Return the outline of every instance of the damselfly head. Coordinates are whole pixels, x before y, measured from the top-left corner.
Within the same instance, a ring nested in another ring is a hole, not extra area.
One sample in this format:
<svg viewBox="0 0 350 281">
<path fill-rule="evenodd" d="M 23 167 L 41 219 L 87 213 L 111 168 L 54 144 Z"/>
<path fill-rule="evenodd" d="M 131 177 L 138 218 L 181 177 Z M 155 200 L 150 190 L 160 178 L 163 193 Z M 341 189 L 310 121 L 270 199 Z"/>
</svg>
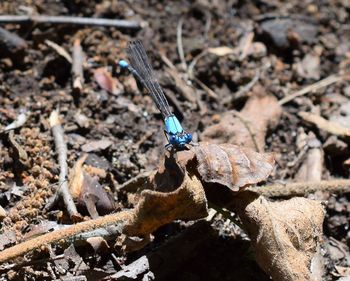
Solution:
<svg viewBox="0 0 350 281">
<path fill-rule="evenodd" d="M 192 134 L 184 132 L 182 133 L 174 134 L 170 134 L 168 135 L 168 139 L 170 144 L 175 147 L 180 148 L 184 147 L 185 145 L 190 143 L 192 140 Z"/>
</svg>

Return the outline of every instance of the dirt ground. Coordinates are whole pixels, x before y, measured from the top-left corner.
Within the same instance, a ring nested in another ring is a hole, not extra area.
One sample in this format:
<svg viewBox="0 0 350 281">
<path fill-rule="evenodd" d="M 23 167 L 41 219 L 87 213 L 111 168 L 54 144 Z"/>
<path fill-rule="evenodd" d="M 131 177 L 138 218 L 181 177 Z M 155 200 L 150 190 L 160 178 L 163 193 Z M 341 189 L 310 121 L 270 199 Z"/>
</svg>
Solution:
<svg viewBox="0 0 350 281">
<path fill-rule="evenodd" d="M 120 59 L 128 59 L 126 51 L 128 41 L 138 39 L 143 42 L 158 79 L 173 111 L 187 131 L 193 133 L 194 142 L 203 141 L 215 144 L 225 143 L 248 147 L 260 153 L 272 152 L 276 163 L 269 177 L 262 177 L 259 186 L 284 185 L 287 191 L 268 196 L 273 203 L 300 196 L 322 203 L 326 212 L 320 239 L 317 266 L 313 273 L 314 279 L 277 279 L 282 280 L 350 280 L 350 184 L 346 181 L 350 173 L 350 2 L 341 0 L 317 1 L 130 1 L 91 1 L 83 0 L 61 1 L 0 1 L 0 15 L 39 15 L 118 19 L 123 19 L 137 23 L 126 28 L 98 25 L 38 21 L 16 22 L 15 18 L 0 21 L 0 251 L 50 232 L 58 231 L 65 226 L 130 209 L 138 203 L 140 193 L 133 194 L 131 185 L 145 184 L 146 174 L 158 168 L 164 156 L 166 142 L 162 117 L 151 98 L 131 74 L 117 66 Z M 197 221 L 176 219 L 157 228 L 152 234 L 151 240 L 127 250 L 118 244 L 117 235 L 91 242 L 68 240 L 63 243 L 45 243 L 5 261 L 0 267 L 1 280 L 203 280 L 270 280 L 270 273 L 263 270 L 250 232 L 246 233 L 234 220 L 245 220 L 216 205 L 220 200 L 211 200 L 213 191 L 208 188 L 209 218 Z M 54 139 L 53 126 L 62 125 L 67 146 L 68 177 L 60 181 L 62 169 Z M 79 211 L 73 217 L 62 198 L 54 201 L 57 190 L 67 184 Z M 294 183 L 302 183 L 300 191 L 288 193 L 288 186 Z M 78 188 L 75 175 L 83 175 Z M 307 184 L 322 181 L 318 186 Z M 147 255 L 149 264 L 142 259 Z M 345 180 L 336 185 L 335 180 Z"/>
</svg>

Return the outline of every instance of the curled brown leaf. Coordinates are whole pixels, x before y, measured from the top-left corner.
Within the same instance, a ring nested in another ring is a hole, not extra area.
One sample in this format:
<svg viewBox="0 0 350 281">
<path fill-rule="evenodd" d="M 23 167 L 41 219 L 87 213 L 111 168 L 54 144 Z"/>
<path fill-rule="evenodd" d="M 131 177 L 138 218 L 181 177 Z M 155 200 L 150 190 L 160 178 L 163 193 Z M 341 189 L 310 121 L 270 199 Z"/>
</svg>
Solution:
<svg viewBox="0 0 350 281">
<path fill-rule="evenodd" d="M 83 166 L 84 163 L 87 157 L 87 154 L 84 154 L 76 163 L 70 173 L 69 182 L 69 187 L 73 198 L 77 201 L 78 205 L 84 206 L 88 211 L 91 217 L 95 218 L 98 216 L 98 212 L 102 214 L 108 213 L 114 210 L 115 206 L 113 201 L 111 197 L 99 183 L 97 177 L 93 177 L 88 174 Z"/>
<path fill-rule="evenodd" d="M 183 181 L 179 188 L 171 192 L 161 192 L 150 190 L 144 190 L 141 194 L 140 200 L 134 211 L 131 219 L 124 227 L 123 232 L 130 236 L 146 236 L 154 231 L 159 227 L 163 225 L 171 222 L 176 219 L 191 220 L 199 219 L 207 216 L 207 203 L 203 187 L 200 181 L 196 176 L 191 176 L 186 173 Z"/>
<path fill-rule="evenodd" d="M 322 232 L 322 225 L 325 213 L 321 203 L 316 201 L 304 198 L 293 198 L 289 200 L 278 202 L 269 202 L 264 197 L 248 192 L 243 192 L 235 200 L 235 209 L 243 223 L 245 228 L 251 239 L 255 249 L 257 262 L 271 276 L 274 281 L 302 281 L 313 280 L 309 268 L 319 242 Z"/>
<path fill-rule="evenodd" d="M 226 186 L 232 190 L 237 191 L 241 188 L 250 185 L 266 180 L 266 179 L 272 171 L 274 167 L 274 156 L 270 153 L 258 153 L 251 149 L 229 144 L 218 144 L 206 143 L 202 142 L 192 148 L 190 152 L 186 151 L 177 153 L 177 157 L 180 163 L 186 164 L 188 168 L 191 164 L 190 159 L 194 157 L 196 158 L 197 162 L 195 169 L 203 183 L 215 183 Z"/>
<path fill-rule="evenodd" d="M 94 78 L 98 85 L 103 89 L 107 91 L 112 94 L 117 95 L 121 92 L 121 89 L 122 85 L 115 79 L 112 76 L 107 70 L 106 68 L 102 67 L 103 68 L 99 68 L 94 71 Z"/>
</svg>

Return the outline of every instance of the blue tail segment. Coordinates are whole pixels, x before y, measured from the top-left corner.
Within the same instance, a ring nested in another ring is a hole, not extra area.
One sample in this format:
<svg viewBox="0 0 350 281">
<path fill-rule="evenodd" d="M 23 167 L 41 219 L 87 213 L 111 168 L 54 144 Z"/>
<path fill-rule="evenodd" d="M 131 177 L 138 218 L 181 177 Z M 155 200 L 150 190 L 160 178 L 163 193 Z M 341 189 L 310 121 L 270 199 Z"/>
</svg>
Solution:
<svg viewBox="0 0 350 281">
<path fill-rule="evenodd" d="M 145 49 L 140 41 L 129 42 L 127 51 L 131 64 L 124 60 L 119 60 L 119 66 L 123 69 L 128 69 L 148 91 L 164 119 L 165 127 L 165 132 L 169 143 L 167 146 L 172 146 L 175 148 L 183 148 L 187 144 L 191 143 L 192 139 L 192 134 L 185 132 L 176 116 L 172 112 L 161 87 L 155 77 L 151 65 L 149 64 Z"/>
<path fill-rule="evenodd" d="M 129 64 L 124 60 L 120 60 L 119 63 L 118 63 L 121 68 L 124 68 L 122 69 L 128 68 Z"/>
</svg>

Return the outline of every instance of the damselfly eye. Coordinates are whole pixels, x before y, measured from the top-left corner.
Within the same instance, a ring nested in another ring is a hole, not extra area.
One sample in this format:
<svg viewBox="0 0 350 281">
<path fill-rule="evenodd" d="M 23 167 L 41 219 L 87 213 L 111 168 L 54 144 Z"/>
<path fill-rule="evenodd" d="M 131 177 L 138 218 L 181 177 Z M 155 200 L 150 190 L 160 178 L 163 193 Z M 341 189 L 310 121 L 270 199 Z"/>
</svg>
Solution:
<svg viewBox="0 0 350 281">
<path fill-rule="evenodd" d="M 188 134 L 187 132 L 186 137 L 187 142 L 191 142 L 192 140 L 192 134 Z"/>
</svg>

